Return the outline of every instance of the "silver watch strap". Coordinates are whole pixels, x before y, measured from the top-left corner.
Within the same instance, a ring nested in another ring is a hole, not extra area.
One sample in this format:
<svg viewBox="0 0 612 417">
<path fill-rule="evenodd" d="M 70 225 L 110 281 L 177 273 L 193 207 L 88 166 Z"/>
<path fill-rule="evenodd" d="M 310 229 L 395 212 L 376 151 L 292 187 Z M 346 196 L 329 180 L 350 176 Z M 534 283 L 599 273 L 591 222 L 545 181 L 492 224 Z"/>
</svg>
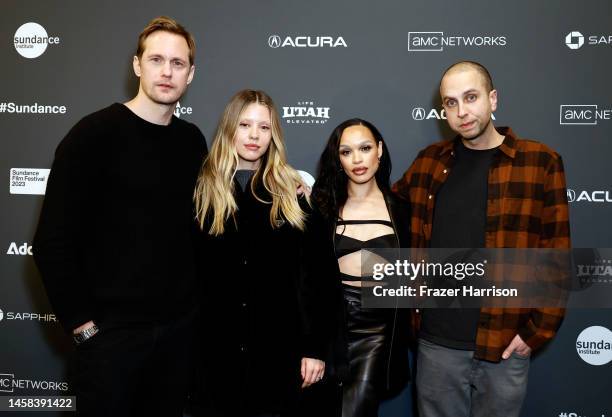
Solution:
<svg viewBox="0 0 612 417">
<path fill-rule="evenodd" d="M 94 325 L 78 333 L 73 335 L 73 339 L 76 344 L 79 345 L 93 336 L 99 331 L 99 328 L 94 323 Z"/>
</svg>

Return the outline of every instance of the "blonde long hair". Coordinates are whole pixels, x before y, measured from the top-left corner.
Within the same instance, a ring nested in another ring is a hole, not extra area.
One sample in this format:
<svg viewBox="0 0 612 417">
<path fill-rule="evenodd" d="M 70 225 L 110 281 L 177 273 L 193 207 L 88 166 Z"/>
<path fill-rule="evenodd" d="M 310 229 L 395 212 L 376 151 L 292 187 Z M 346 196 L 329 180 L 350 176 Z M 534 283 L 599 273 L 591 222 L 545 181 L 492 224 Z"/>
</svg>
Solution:
<svg viewBox="0 0 612 417">
<path fill-rule="evenodd" d="M 216 236 L 224 233 L 226 220 L 233 218 L 238 208 L 234 195 L 234 179 L 239 160 L 234 140 L 240 117 L 244 110 L 251 104 L 256 103 L 266 106 L 270 112 L 272 137 L 267 151 L 263 156 L 251 182 L 250 191 L 258 201 L 271 205 L 269 220 L 272 227 L 277 229 L 284 219 L 298 229 L 303 230 L 305 214 L 300 207 L 297 195 L 297 189 L 299 185 L 305 186 L 298 172 L 287 163 L 284 141 L 278 113 L 272 100 L 265 92 L 256 90 L 242 90 L 235 94 L 226 107 L 217 128 L 211 149 L 201 168 L 194 193 L 196 216 L 201 229 L 205 228 L 206 219 L 210 217 L 210 226 L 207 233 Z M 256 194 L 255 187 L 261 182 L 272 198 L 272 201 L 266 201 Z"/>
</svg>

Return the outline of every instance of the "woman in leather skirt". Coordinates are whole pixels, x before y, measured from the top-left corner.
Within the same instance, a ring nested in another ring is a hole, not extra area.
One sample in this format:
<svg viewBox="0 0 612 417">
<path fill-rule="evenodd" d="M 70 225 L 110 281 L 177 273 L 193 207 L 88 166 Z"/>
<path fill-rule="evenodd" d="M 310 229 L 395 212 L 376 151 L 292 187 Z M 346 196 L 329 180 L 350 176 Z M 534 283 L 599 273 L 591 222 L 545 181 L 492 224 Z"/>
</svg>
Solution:
<svg viewBox="0 0 612 417">
<path fill-rule="evenodd" d="M 337 261 L 337 280 L 340 310 L 336 315 L 338 331 L 328 364 L 328 375 L 325 379 L 328 416 L 335 410 L 344 417 L 376 417 L 381 400 L 399 392 L 409 378 L 408 359 L 408 343 L 409 323 L 407 311 L 393 308 L 364 308 L 361 304 L 361 288 L 371 276 L 362 272 L 362 262 L 369 262 L 378 255 L 366 248 L 398 248 L 409 245 L 409 206 L 391 194 L 389 183 L 391 168 L 390 158 L 381 134 L 371 123 L 361 119 L 349 119 L 335 128 L 320 159 L 319 170 L 312 196 L 318 211 L 325 220 Z M 334 386 L 339 393 L 329 395 Z M 336 398 L 336 407 L 328 404 Z M 318 391 L 325 392 L 322 386 Z"/>
</svg>

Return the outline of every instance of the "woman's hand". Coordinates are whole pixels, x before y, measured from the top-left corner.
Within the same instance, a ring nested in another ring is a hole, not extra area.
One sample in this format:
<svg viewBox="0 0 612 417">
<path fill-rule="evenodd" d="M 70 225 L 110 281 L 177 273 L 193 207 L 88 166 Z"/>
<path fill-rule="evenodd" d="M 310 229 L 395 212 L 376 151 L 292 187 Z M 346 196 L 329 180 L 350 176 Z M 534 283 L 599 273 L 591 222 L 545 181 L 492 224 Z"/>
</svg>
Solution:
<svg viewBox="0 0 612 417">
<path fill-rule="evenodd" d="M 296 190 L 298 196 L 302 196 L 303 195 L 309 197 L 310 197 L 312 190 L 313 189 L 309 186 L 304 184 L 299 184 Z"/>
<path fill-rule="evenodd" d="M 309 358 L 302 358 L 301 363 L 301 374 L 303 381 L 302 388 L 305 388 L 321 380 L 323 377 L 325 369 L 325 362 L 317 359 Z"/>
</svg>

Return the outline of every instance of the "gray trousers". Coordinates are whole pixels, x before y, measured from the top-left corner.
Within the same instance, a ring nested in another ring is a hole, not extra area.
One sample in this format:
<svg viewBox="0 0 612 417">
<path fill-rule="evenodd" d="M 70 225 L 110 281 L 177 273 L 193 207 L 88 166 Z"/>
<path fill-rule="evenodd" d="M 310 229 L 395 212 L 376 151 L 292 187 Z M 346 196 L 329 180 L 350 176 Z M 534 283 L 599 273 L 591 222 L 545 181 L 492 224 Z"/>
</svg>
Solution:
<svg viewBox="0 0 612 417">
<path fill-rule="evenodd" d="M 518 417 L 526 391 L 530 358 L 513 353 L 511 357 L 498 363 L 494 363 L 475 359 L 473 351 L 462 350 L 447 348 L 419 338 L 416 384 L 418 409 L 420 417 Z"/>
</svg>

